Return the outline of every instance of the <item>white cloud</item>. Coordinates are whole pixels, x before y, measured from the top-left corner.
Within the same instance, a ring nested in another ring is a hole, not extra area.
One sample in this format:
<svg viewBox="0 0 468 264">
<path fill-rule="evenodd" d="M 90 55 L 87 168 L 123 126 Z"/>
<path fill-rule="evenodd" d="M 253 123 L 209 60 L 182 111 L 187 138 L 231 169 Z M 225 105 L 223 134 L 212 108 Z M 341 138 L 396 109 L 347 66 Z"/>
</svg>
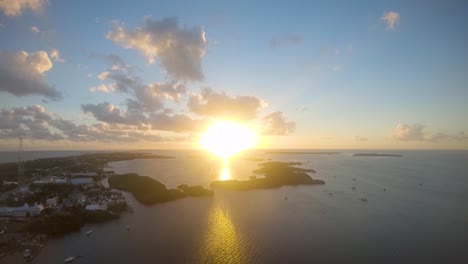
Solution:
<svg viewBox="0 0 468 264">
<path fill-rule="evenodd" d="M 115 91 L 115 87 L 114 87 L 110 85 L 100 84 L 100 85 L 93 87 L 92 86 L 89 90 L 92 92 L 99 92 L 110 93 Z"/>
<path fill-rule="evenodd" d="M 201 27 L 185 28 L 180 28 L 177 17 L 171 17 L 160 20 L 154 20 L 150 18 L 145 18 L 143 27 L 134 29 L 133 31 L 129 31 L 121 24 L 117 24 L 113 31 L 108 32 L 107 37 L 115 43 L 119 44 L 126 48 L 131 48 L 140 51 L 147 59 L 149 63 L 154 63 L 157 58 L 162 68 L 171 76 L 183 80 L 202 80 L 204 76 L 202 72 L 201 60 L 205 54 L 206 41 L 205 37 L 205 33 Z"/>
<path fill-rule="evenodd" d="M 101 80 L 102 80 L 106 79 L 109 74 L 109 71 L 105 71 L 101 73 L 96 77 Z"/>
<path fill-rule="evenodd" d="M 217 93 L 210 89 L 207 88 L 203 90 L 201 95 L 194 95 L 190 97 L 187 105 L 190 111 L 201 116 L 208 116 L 222 118 L 241 120 L 251 120 L 256 118 L 257 110 L 267 105 L 266 103 L 257 97 L 249 96 L 241 96 L 233 97 L 229 96 L 224 93 Z"/>
<path fill-rule="evenodd" d="M 51 58 L 55 60 L 53 61 L 60 62 L 64 62 L 64 60 L 60 57 L 60 53 L 59 53 L 58 49 L 53 49 L 52 51 L 51 49 L 50 56 Z"/>
<path fill-rule="evenodd" d="M 17 53 L 12 53 L 0 52 L 0 91 L 8 92 L 16 96 L 23 96 L 33 94 L 42 95 L 52 99 L 59 99 L 62 95 L 57 89 L 46 82 L 44 73 L 50 70 L 53 66 L 53 65 L 45 51 L 40 51 L 29 54 L 25 51 L 21 51 Z"/>
<path fill-rule="evenodd" d="M 391 11 L 384 13 L 384 14 L 381 18 L 381 20 L 385 21 L 387 25 L 387 29 L 392 30 L 394 30 L 396 26 L 397 25 L 398 25 L 400 20 L 400 16 L 399 13 L 392 11 Z"/>
<path fill-rule="evenodd" d="M 423 125 L 417 124 L 411 125 L 399 123 L 395 128 L 393 134 L 393 138 L 397 140 L 412 141 L 418 141 L 423 140 L 425 139 L 424 130 L 423 132 L 424 127 Z"/>
<path fill-rule="evenodd" d="M 46 0 L 1 0 L 0 3 L 0 8 L 6 16 L 17 16 L 21 15 L 24 10 L 29 9 L 33 11 L 34 12 L 40 12 L 44 6 L 48 1 Z"/>
<path fill-rule="evenodd" d="M 461 141 L 468 140 L 468 136 L 463 132 L 454 135 L 452 134 L 448 134 L 439 132 L 430 134 L 424 131 L 425 126 L 418 124 L 411 125 L 399 123 L 395 128 L 393 134 L 393 139 L 405 141 L 422 141 L 437 142 L 450 140 Z"/>
<path fill-rule="evenodd" d="M 288 122 L 285 117 L 284 117 L 282 112 L 277 111 L 269 114 L 262 119 L 263 123 L 262 124 L 262 133 L 265 135 L 288 135 L 294 132 L 295 131 L 296 123 L 294 122 Z"/>
<path fill-rule="evenodd" d="M 39 33 L 40 31 L 38 27 L 34 26 L 32 28 L 31 26 L 31 30 L 30 28 L 31 32 L 35 33 Z"/>
</svg>

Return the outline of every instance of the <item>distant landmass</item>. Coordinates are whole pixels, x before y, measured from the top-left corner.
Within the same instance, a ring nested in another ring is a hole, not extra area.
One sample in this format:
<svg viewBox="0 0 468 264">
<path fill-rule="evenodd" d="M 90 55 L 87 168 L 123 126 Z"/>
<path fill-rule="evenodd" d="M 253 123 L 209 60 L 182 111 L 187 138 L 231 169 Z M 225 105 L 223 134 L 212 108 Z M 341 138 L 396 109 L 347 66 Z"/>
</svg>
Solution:
<svg viewBox="0 0 468 264">
<path fill-rule="evenodd" d="M 118 152 L 114 153 L 92 153 L 75 156 L 48 158 L 44 158 L 25 161 L 25 174 L 26 178 L 30 178 L 36 172 L 57 167 L 60 168 L 65 169 L 70 172 L 95 171 L 101 170 L 106 163 L 121 161 L 139 159 L 169 159 L 174 157 L 158 155 L 147 153 L 123 152 Z M 0 163 L 0 180 L 15 181 L 17 180 L 17 162 Z"/>
<path fill-rule="evenodd" d="M 353 156 L 362 156 L 379 157 L 400 157 L 404 155 L 399 154 L 392 154 L 376 153 L 355 153 L 357 154 L 353 154 Z"/>
<path fill-rule="evenodd" d="M 265 162 L 258 165 L 262 168 L 254 170 L 254 173 L 264 175 L 264 177 L 258 178 L 255 176 L 251 176 L 249 180 L 240 181 L 238 180 L 216 181 L 213 182 L 209 185 L 213 188 L 232 190 L 244 190 L 261 189 L 276 188 L 288 185 L 303 185 L 326 184 L 323 180 L 314 179 L 305 172 L 315 173 L 315 170 L 311 169 L 307 169 L 292 167 L 303 164 L 299 162 Z"/>
<path fill-rule="evenodd" d="M 126 174 L 116 175 L 109 177 L 108 181 L 110 187 L 124 191 L 128 191 L 140 202 L 147 205 L 161 203 L 175 200 L 190 196 L 196 197 L 205 196 L 213 196 L 215 193 L 200 186 L 189 186 L 184 184 L 178 186 L 178 189 L 167 189 L 165 185 L 147 176 L 143 176 L 133 173 Z"/>
<path fill-rule="evenodd" d="M 291 151 L 268 151 L 265 153 L 274 154 L 298 154 L 315 155 L 326 155 L 341 154 L 341 152 L 330 152 L 326 151 L 316 152 L 309 152 Z"/>
</svg>

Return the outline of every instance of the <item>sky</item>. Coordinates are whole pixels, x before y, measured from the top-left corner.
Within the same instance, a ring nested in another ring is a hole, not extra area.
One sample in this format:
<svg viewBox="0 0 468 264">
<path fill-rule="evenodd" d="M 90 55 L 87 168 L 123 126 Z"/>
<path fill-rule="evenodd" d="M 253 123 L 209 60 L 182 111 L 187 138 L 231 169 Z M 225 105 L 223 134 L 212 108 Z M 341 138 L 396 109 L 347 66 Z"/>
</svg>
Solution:
<svg viewBox="0 0 468 264">
<path fill-rule="evenodd" d="M 468 149 L 468 5 L 466 1 L 148 1 L 106 1 L 0 0 L 0 150 L 14 150 L 18 148 L 18 136 L 24 137 L 25 150 L 96 149 L 155 149 L 196 148 L 199 135 L 213 123 L 224 120 L 239 122 L 262 135 L 257 147 L 283 149 Z"/>
</svg>

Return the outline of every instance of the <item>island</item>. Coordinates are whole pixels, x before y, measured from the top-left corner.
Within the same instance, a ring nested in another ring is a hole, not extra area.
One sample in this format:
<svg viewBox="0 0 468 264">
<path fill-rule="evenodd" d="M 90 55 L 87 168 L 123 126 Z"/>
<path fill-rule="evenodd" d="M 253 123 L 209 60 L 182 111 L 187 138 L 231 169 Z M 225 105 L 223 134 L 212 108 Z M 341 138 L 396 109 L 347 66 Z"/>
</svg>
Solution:
<svg viewBox="0 0 468 264">
<path fill-rule="evenodd" d="M 253 171 L 255 173 L 264 175 L 264 177 L 251 176 L 249 180 L 239 181 L 241 180 L 214 181 L 209 185 L 213 188 L 232 190 L 242 190 L 263 189 L 276 188 L 288 185 L 290 186 L 299 185 L 308 185 L 325 184 L 324 180 L 314 179 L 306 173 L 308 172 L 315 173 L 316 171 L 312 169 L 307 169 L 295 167 L 303 164 L 300 162 L 278 162 L 273 161 L 269 162 L 265 162 L 258 164 L 261 167 Z"/>
<path fill-rule="evenodd" d="M 112 175 L 108 180 L 110 187 L 116 189 L 130 192 L 140 203 L 149 205 L 171 201 L 190 196 L 194 197 L 207 196 L 213 196 L 215 193 L 200 186 L 190 186 L 183 184 L 178 186 L 178 189 L 167 189 L 165 185 L 152 178 L 147 176 L 143 176 L 133 173 L 126 174 Z"/>
<path fill-rule="evenodd" d="M 354 156 L 358 156 L 375 157 L 400 157 L 404 155 L 398 154 L 392 154 L 376 153 L 356 153 L 352 155 Z"/>
<path fill-rule="evenodd" d="M 304 152 L 302 151 L 268 151 L 265 153 L 272 154 L 295 154 L 312 155 L 330 155 L 341 154 L 341 152 L 337 152 L 321 151 Z"/>
</svg>

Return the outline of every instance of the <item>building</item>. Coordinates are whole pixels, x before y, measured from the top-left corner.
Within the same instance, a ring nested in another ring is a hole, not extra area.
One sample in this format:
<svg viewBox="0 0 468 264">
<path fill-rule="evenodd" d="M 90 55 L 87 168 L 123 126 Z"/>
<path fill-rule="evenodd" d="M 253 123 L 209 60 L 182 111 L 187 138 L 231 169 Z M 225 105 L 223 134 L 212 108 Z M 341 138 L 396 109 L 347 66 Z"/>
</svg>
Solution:
<svg viewBox="0 0 468 264">
<path fill-rule="evenodd" d="M 97 173 L 95 172 L 80 172 L 76 173 L 70 173 L 69 175 L 72 177 L 96 177 L 97 175 Z"/>
<path fill-rule="evenodd" d="M 39 215 L 44 208 L 41 204 L 35 204 L 32 206 L 27 205 L 29 204 L 24 204 L 23 206 L 19 207 L 0 207 L 0 217 L 14 217 L 23 218 L 29 216 L 35 216 Z"/>
<path fill-rule="evenodd" d="M 46 206 L 49 207 L 57 207 L 58 201 L 58 196 L 56 196 L 52 198 L 46 200 Z"/>
<path fill-rule="evenodd" d="M 107 206 L 103 205 L 94 204 L 90 204 L 85 207 L 86 210 L 94 211 L 103 210 L 103 211 L 107 210 Z"/>
<path fill-rule="evenodd" d="M 70 180 L 71 184 L 76 185 L 88 185 L 93 184 L 93 178 L 88 177 L 84 177 L 82 178 L 74 178 Z"/>
<path fill-rule="evenodd" d="M 18 182 L 14 182 L 4 181 L 3 182 L 4 187 L 6 185 L 18 185 Z"/>
</svg>

